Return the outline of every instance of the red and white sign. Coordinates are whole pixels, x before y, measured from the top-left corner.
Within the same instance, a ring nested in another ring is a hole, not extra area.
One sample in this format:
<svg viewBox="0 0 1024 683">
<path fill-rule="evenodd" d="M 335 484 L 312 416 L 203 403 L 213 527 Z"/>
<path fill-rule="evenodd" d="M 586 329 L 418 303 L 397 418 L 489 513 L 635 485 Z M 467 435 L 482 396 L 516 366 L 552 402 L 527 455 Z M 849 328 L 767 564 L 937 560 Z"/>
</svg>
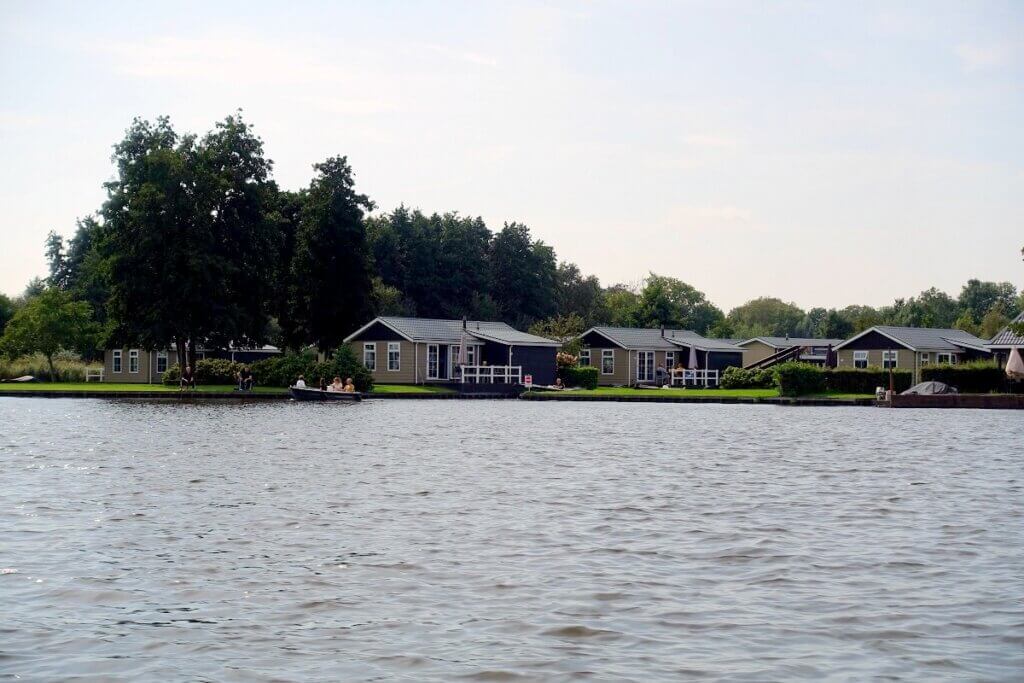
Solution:
<svg viewBox="0 0 1024 683">
<path fill-rule="evenodd" d="M 524 384 L 527 388 L 532 387 L 533 381 L 532 375 L 528 374 L 524 376 Z"/>
</svg>

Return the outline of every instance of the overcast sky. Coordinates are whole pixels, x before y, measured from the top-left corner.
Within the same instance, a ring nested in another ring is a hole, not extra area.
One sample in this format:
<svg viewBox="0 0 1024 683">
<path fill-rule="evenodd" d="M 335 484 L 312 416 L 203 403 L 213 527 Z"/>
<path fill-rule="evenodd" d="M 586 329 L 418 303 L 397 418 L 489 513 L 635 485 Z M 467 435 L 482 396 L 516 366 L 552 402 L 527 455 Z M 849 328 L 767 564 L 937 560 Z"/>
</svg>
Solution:
<svg viewBox="0 0 1024 683">
<path fill-rule="evenodd" d="M 651 271 L 684 279 L 726 310 L 758 295 L 774 295 L 806 307 L 889 303 L 934 285 L 956 294 L 968 277 L 1024 283 L 1024 3 L 612 2 L 374 2 L 357 3 L 142 3 L 4 3 L 0 22 L 0 291 L 17 295 L 32 276 L 46 274 L 42 243 L 49 229 L 71 235 L 75 219 L 101 207 L 112 147 L 135 116 L 170 115 L 179 130 L 202 132 L 239 107 L 263 137 L 280 186 L 295 190 L 309 183 L 312 164 L 334 154 L 349 155 L 360 189 L 387 211 L 399 204 L 483 216 L 493 230 L 514 219 L 605 284 L 636 281 Z"/>
</svg>

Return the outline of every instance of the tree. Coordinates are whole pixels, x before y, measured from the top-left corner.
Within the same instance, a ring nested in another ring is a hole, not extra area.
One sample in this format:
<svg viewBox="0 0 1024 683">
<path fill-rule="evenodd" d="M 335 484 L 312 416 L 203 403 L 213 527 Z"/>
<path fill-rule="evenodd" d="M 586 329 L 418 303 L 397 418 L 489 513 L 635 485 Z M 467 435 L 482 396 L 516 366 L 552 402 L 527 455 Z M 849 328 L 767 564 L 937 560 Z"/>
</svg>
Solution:
<svg viewBox="0 0 1024 683">
<path fill-rule="evenodd" d="M 871 327 L 882 323 L 882 318 L 880 313 L 874 308 L 869 306 L 855 305 L 850 305 L 838 311 L 838 314 L 852 326 L 852 333 L 859 333 Z"/>
<path fill-rule="evenodd" d="M 65 292 L 51 287 L 30 300 L 16 312 L 4 330 L 0 345 L 6 355 L 11 358 L 32 353 L 41 353 L 46 357 L 52 379 L 56 375 L 52 357 L 60 350 L 71 350 L 82 351 L 90 349 L 93 343 L 94 325 L 89 304 L 74 300 Z"/>
<path fill-rule="evenodd" d="M 953 327 L 970 333 L 976 336 L 980 335 L 980 329 L 978 323 L 977 325 L 968 311 L 964 311 L 954 323 Z"/>
<path fill-rule="evenodd" d="M 987 312 L 997 305 L 1001 306 L 1004 314 L 1012 317 L 1019 313 L 1016 288 L 1012 283 L 1006 282 L 999 283 L 993 282 L 985 282 L 975 279 L 971 279 L 963 286 L 959 299 L 959 307 L 968 314 L 974 323 L 978 324 Z"/>
<path fill-rule="evenodd" d="M 262 143 L 240 116 L 229 116 L 199 143 L 193 135 L 179 136 L 165 116 L 153 123 L 136 119 L 114 151 L 119 176 L 107 185 L 108 199 L 103 208 L 104 228 L 110 252 L 110 292 L 109 313 L 114 322 L 110 340 L 116 343 L 136 343 L 148 349 L 175 343 L 180 358 L 194 365 L 198 343 L 259 342 L 267 333 L 269 292 L 273 270 L 273 222 L 266 216 L 272 207 L 268 179 L 271 163 L 262 157 Z"/>
<path fill-rule="evenodd" d="M 2 335 L 7 324 L 13 317 L 16 311 L 15 303 L 11 298 L 0 292 L 0 335 Z"/>
<path fill-rule="evenodd" d="M 580 342 L 577 338 L 586 330 L 586 323 L 582 317 L 574 313 L 566 315 L 560 315 L 541 321 L 535 322 L 529 329 L 530 333 L 563 343 L 562 351 L 575 355 L 579 352 Z"/>
<path fill-rule="evenodd" d="M 291 271 L 293 283 L 292 302 L 296 326 L 306 339 L 323 351 L 338 347 L 346 335 L 372 315 L 372 286 L 370 274 L 370 259 L 363 219 L 363 210 L 371 210 L 375 207 L 368 197 L 355 191 L 352 171 L 346 157 L 332 157 L 314 167 L 316 175 L 311 184 L 303 207 L 295 243 L 295 253 Z"/>
<path fill-rule="evenodd" d="M 688 284 L 678 279 L 650 273 L 640 293 L 636 315 L 636 323 L 642 327 L 666 327 L 692 330 L 702 334 L 724 317 L 721 311 L 707 300 L 704 294 Z"/>
<path fill-rule="evenodd" d="M 23 292 L 21 298 L 23 301 L 27 301 L 41 294 L 46 288 L 46 283 L 42 278 L 34 277 L 29 282 Z"/>
<path fill-rule="evenodd" d="M 988 340 L 992 338 L 1001 330 L 1011 322 L 1010 318 L 1004 314 L 1001 308 L 997 305 L 988 311 L 982 319 L 978 328 L 979 332 L 978 336 L 982 339 Z"/>
<path fill-rule="evenodd" d="M 746 338 L 761 336 L 776 336 L 795 335 L 799 326 L 805 315 L 804 311 L 794 304 L 784 302 L 778 298 L 762 297 L 750 301 L 730 311 L 728 318 L 738 334 Z"/>
<path fill-rule="evenodd" d="M 555 313 L 557 265 L 553 249 L 541 242 L 532 240 L 529 229 L 522 223 L 506 223 L 501 231 L 494 236 L 490 250 L 492 273 L 491 293 L 504 320 L 517 327 L 527 327 L 536 320 L 548 317 Z"/>
<path fill-rule="evenodd" d="M 592 324 L 602 319 L 604 312 L 604 302 L 603 291 L 597 276 L 584 276 L 576 264 L 565 262 L 561 262 L 558 267 L 556 278 L 556 290 L 558 299 L 557 308 L 561 316 L 577 315 L 587 323 Z"/>
<path fill-rule="evenodd" d="M 605 314 L 604 322 L 610 326 L 630 327 L 636 325 L 639 311 L 639 296 L 633 288 L 625 284 L 618 284 L 605 289 L 603 294 Z"/>
</svg>

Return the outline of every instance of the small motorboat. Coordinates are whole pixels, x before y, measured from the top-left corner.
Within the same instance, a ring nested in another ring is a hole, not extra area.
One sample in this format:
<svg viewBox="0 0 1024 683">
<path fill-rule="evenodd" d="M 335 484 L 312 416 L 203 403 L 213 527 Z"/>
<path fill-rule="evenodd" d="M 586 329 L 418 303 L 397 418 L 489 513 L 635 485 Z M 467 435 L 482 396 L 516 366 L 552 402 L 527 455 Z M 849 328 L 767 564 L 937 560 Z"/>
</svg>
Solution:
<svg viewBox="0 0 1024 683">
<path fill-rule="evenodd" d="M 314 388 L 290 386 L 289 390 L 293 399 L 299 401 L 362 401 L 362 395 L 358 392 L 326 391 Z"/>
</svg>

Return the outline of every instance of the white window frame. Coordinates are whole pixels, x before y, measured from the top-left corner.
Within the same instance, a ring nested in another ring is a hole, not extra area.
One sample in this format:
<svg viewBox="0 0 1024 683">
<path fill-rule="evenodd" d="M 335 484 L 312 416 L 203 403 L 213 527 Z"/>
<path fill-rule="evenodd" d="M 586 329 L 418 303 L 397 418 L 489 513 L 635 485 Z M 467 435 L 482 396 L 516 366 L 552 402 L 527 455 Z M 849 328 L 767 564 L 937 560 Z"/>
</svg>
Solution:
<svg viewBox="0 0 1024 683">
<path fill-rule="evenodd" d="M 122 354 L 122 350 L 118 349 L 112 351 L 112 373 L 120 373 L 123 371 Z"/>
<path fill-rule="evenodd" d="M 937 364 L 949 364 L 951 365 L 956 363 L 956 357 L 954 353 L 950 352 L 938 352 L 937 355 Z"/>
<path fill-rule="evenodd" d="M 590 347 L 581 349 L 578 359 L 578 365 L 581 367 L 586 367 L 590 366 L 591 360 L 591 356 Z"/>
<path fill-rule="evenodd" d="M 426 361 L 427 379 L 432 380 L 440 379 L 439 375 L 440 369 L 440 361 L 439 344 L 427 344 L 427 354 Z M 433 364 L 433 371 L 430 369 Z"/>
<path fill-rule="evenodd" d="M 667 351 L 665 354 L 665 370 L 670 372 L 674 366 L 675 362 L 675 351 Z"/>
<path fill-rule="evenodd" d="M 601 375 L 613 375 L 615 372 L 615 364 L 614 349 L 603 349 L 602 354 Z M 606 361 L 610 361 L 610 370 L 606 370 Z"/>
<path fill-rule="evenodd" d="M 869 361 L 869 356 L 868 351 L 853 351 L 853 365 L 855 369 L 864 369 L 868 367 Z M 863 365 L 859 365 L 862 361 Z"/>
<path fill-rule="evenodd" d="M 376 371 L 376 343 L 374 342 L 363 343 L 363 364 L 366 369 L 372 372 Z"/>
<path fill-rule="evenodd" d="M 167 371 L 168 361 L 168 354 L 166 350 L 161 351 L 156 351 L 156 374 L 162 374 Z M 163 369 L 160 368 L 162 363 Z"/>
<path fill-rule="evenodd" d="M 401 370 L 401 342 L 388 342 L 387 353 L 388 353 L 387 362 L 387 370 L 390 372 L 396 372 Z"/>
<path fill-rule="evenodd" d="M 920 365 L 926 365 L 930 363 L 931 354 L 928 352 L 920 352 Z"/>
<path fill-rule="evenodd" d="M 650 382 L 654 381 L 656 368 L 656 357 L 654 351 L 637 351 L 636 377 L 637 381 Z"/>
<path fill-rule="evenodd" d="M 895 369 L 899 367 L 898 359 L 900 353 L 896 350 L 882 350 L 882 369 Z"/>
<path fill-rule="evenodd" d="M 138 374 L 140 370 L 140 364 L 139 360 L 140 354 L 138 349 L 129 349 L 129 373 L 134 374 Z"/>
</svg>

